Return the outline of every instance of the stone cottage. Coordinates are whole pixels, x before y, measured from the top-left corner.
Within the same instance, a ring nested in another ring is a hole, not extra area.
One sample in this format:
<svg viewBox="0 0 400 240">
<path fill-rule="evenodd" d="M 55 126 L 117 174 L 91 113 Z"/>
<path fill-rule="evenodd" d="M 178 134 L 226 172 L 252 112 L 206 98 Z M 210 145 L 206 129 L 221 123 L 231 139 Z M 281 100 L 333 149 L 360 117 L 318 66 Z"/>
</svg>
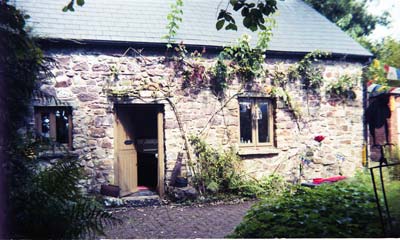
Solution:
<svg viewBox="0 0 400 240">
<path fill-rule="evenodd" d="M 196 61 L 204 68 L 199 79 L 205 81 L 198 85 L 185 85 L 184 74 L 176 69 L 175 65 L 166 59 L 166 40 L 161 37 L 167 33 L 166 27 L 170 1 L 153 0 L 143 1 L 87 1 L 84 7 L 76 7 L 75 12 L 65 13 L 61 11 L 66 1 L 52 0 L 43 1 L 25 0 L 16 0 L 14 4 L 31 16 L 28 22 L 33 28 L 33 34 L 39 38 L 46 55 L 56 60 L 51 70 L 55 77 L 42 82 L 39 87 L 41 91 L 56 98 L 57 102 L 38 99 L 33 102 L 31 125 L 41 137 L 50 138 L 79 155 L 88 177 L 83 183 L 91 191 L 98 191 L 103 184 L 114 184 L 120 187 L 122 196 L 147 188 L 155 189 L 161 196 L 167 187 L 178 156 L 182 156 L 182 175 L 191 176 L 187 162 L 194 157 L 187 139 L 192 135 L 200 136 L 216 148 L 234 147 L 241 158 L 247 173 L 257 178 L 273 173 L 279 173 L 288 179 L 299 178 L 299 165 L 303 164 L 302 180 L 307 180 L 317 177 L 327 177 L 340 174 L 350 177 L 361 165 L 361 154 L 364 141 L 363 110 L 365 89 L 361 80 L 362 67 L 369 61 L 371 54 L 324 17 L 300 0 L 278 1 L 278 11 L 275 15 L 276 22 L 264 65 L 266 74 L 244 85 L 232 74 L 223 98 L 216 96 L 209 86 L 209 79 L 202 76 L 215 65 L 217 56 L 223 47 L 235 42 L 244 32 L 250 35 L 252 45 L 257 41 L 257 35 L 239 26 L 239 31 L 216 31 L 215 24 L 220 1 L 208 0 L 193 0 L 184 2 L 182 23 L 174 39 L 176 43 L 183 42 L 189 52 L 206 50 L 201 56 L 194 57 L 189 61 Z M 278 97 L 270 93 L 274 73 L 281 71 L 284 75 L 306 54 L 316 50 L 329 51 L 331 55 L 317 62 L 324 83 L 317 93 L 305 91 L 299 82 L 290 82 L 286 87 L 291 99 L 291 109 L 282 96 Z M 352 99 L 343 99 L 328 93 L 329 83 L 337 82 L 343 75 L 352 81 Z M 325 138 L 320 143 L 313 139 L 320 134 Z"/>
</svg>

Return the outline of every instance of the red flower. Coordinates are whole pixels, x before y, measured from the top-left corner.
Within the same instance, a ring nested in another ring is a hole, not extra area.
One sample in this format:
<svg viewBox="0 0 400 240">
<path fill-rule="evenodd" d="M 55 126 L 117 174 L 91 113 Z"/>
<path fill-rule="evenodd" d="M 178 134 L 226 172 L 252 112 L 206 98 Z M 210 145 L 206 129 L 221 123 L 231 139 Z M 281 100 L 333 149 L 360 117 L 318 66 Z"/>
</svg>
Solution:
<svg viewBox="0 0 400 240">
<path fill-rule="evenodd" d="M 314 140 L 318 142 L 322 142 L 325 138 L 324 136 L 320 135 L 317 136 L 316 137 L 315 135 Z"/>
</svg>

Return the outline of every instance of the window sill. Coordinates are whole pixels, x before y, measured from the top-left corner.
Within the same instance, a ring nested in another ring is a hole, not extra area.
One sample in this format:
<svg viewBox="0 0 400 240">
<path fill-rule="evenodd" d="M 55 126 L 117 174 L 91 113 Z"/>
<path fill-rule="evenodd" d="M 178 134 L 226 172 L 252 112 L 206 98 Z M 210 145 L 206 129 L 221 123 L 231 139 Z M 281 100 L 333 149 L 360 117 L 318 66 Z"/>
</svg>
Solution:
<svg viewBox="0 0 400 240">
<path fill-rule="evenodd" d="M 280 152 L 277 148 L 270 146 L 263 146 L 253 147 L 247 146 L 249 147 L 240 147 L 238 153 L 240 156 L 255 155 L 275 155 L 279 153 Z"/>
<path fill-rule="evenodd" d="M 71 152 L 67 150 L 63 150 L 57 149 L 59 150 L 45 150 L 41 151 L 38 155 L 38 158 L 44 160 L 48 160 L 56 158 L 62 158 L 68 156 L 78 157 L 79 155 L 75 153 Z"/>
</svg>

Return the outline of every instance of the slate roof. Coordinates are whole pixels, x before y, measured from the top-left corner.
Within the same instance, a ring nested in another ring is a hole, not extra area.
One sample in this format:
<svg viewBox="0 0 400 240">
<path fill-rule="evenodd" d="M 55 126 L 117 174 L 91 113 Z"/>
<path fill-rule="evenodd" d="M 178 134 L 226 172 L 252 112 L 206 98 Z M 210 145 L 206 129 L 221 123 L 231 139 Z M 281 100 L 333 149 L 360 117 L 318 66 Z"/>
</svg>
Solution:
<svg viewBox="0 0 400 240">
<path fill-rule="evenodd" d="M 87 0 L 83 7 L 75 6 L 75 12 L 64 13 L 61 10 L 68 0 L 14 0 L 13 2 L 17 7 L 26 11 L 31 17 L 28 22 L 33 28 L 33 33 L 42 38 L 125 42 L 156 43 L 162 43 L 166 42 L 161 37 L 167 33 L 166 26 L 167 22 L 166 17 L 170 10 L 170 4 L 174 0 Z M 343 55 L 366 56 L 372 56 L 369 52 L 327 19 L 302 1 L 297 0 L 278 1 L 278 11 L 275 16 L 277 24 L 273 31 L 273 37 L 268 48 L 272 51 L 304 53 L 319 49 Z M 176 37 L 176 42 L 182 41 L 186 44 L 204 46 L 224 46 L 233 42 L 244 33 L 250 34 L 254 43 L 257 35 L 241 26 L 241 20 L 237 19 L 240 24 L 238 32 L 222 30 L 218 32 L 215 28 L 216 18 L 220 8 L 226 8 L 228 0 L 184 0 L 183 21 Z"/>
</svg>

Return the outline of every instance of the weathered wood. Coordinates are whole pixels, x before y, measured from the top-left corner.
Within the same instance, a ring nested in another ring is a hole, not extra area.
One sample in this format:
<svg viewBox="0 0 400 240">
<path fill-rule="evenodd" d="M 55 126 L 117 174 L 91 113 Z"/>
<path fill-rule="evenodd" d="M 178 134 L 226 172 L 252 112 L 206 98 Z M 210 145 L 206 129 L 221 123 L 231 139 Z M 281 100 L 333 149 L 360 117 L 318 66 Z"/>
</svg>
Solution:
<svg viewBox="0 0 400 240">
<path fill-rule="evenodd" d="M 137 153 L 135 145 L 134 133 L 132 124 L 133 124 L 131 117 L 132 116 L 126 108 L 124 109 L 119 107 L 119 110 L 117 111 L 116 130 L 116 142 L 115 149 L 117 160 L 117 183 L 121 190 L 121 196 L 137 191 L 137 183 L 138 179 L 137 170 Z M 132 144 L 125 144 L 127 140 L 132 142 Z"/>
<path fill-rule="evenodd" d="M 158 182 L 157 187 L 160 197 L 163 197 L 164 193 L 164 173 L 165 169 L 164 162 L 164 125 L 163 114 L 161 111 L 157 113 L 157 129 L 158 149 Z"/>
</svg>

